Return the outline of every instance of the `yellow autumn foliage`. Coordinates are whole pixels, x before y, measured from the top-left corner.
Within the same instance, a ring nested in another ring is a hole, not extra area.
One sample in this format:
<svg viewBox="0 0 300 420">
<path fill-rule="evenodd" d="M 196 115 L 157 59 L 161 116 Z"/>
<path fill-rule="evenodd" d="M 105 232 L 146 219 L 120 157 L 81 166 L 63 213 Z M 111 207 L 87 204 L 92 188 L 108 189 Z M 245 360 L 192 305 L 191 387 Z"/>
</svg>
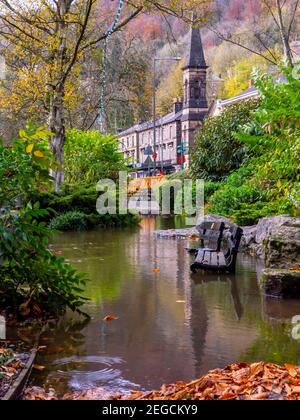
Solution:
<svg viewBox="0 0 300 420">
<path fill-rule="evenodd" d="M 264 71 L 266 71 L 269 65 L 267 61 L 262 57 L 261 57 L 256 54 L 252 54 L 246 57 L 245 57 L 240 60 L 235 60 L 232 65 L 227 71 L 227 75 L 225 78 L 224 86 L 225 96 L 229 98 L 234 96 L 242 92 L 248 88 L 249 84 L 249 80 L 251 79 L 253 70 L 254 68 L 258 68 Z"/>
<path fill-rule="evenodd" d="M 172 111 L 173 101 L 176 98 L 183 98 L 183 90 L 182 73 L 183 61 L 178 62 L 171 70 L 169 74 L 160 84 L 157 91 L 157 104 L 158 114 L 163 115 Z"/>
</svg>

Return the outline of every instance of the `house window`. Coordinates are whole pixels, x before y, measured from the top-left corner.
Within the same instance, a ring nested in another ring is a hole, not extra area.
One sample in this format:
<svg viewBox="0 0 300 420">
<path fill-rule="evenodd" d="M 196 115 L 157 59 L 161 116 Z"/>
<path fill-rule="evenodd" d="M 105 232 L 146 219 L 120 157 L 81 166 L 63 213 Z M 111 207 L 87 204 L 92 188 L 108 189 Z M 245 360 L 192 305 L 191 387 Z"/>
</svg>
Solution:
<svg viewBox="0 0 300 420">
<path fill-rule="evenodd" d="M 169 133 L 169 138 L 172 139 L 172 126 L 170 126 Z"/>
</svg>

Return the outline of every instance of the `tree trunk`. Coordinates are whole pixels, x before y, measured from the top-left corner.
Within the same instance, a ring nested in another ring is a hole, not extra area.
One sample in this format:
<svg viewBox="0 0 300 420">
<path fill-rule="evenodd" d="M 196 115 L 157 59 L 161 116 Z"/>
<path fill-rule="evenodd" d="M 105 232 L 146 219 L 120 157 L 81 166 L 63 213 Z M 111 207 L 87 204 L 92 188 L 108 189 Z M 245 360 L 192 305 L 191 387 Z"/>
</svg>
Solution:
<svg viewBox="0 0 300 420">
<path fill-rule="evenodd" d="M 65 134 L 66 133 L 64 115 L 64 107 L 63 100 L 65 92 L 65 78 L 66 56 L 66 51 L 67 47 L 66 38 L 67 24 L 65 19 L 73 0 L 57 0 L 56 4 L 58 14 L 57 31 L 58 47 L 55 59 L 55 65 L 56 71 L 55 80 L 52 86 L 52 91 L 50 103 L 49 124 L 49 129 L 53 134 L 50 140 L 50 145 L 57 162 L 58 166 L 54 174 L 54 184 L 56 193 L 60 191 L 62 182 L 64 181 L 64 156 Z"/>
<path fill-rule="evenodd" d="M 282 12 L 282 7 L 280 1 L 281 0 L 276 0 L 277 11 L 278 15 L 279 25 L 280 34 L 283 46 L 283 49 L 284 55 L 287 61 L 290 66 L 293 66 L 293 58 L 291 49 L 288 37 L 285 31 L 285 29 Z"/>
<path fill-rule="evenodd" d="M 49 129 L 53 134 L 50 139 L 50 146 L 53 153 L 56 159 L 58 165 L 57 169 L 53 172 L 55 189 L 56 193 L 60 191 L 61 185 L 64 180 L 64 156 L 65 134 L 65 125 L 64 118 L 63 101 L 64 91 L 63 86 L 59 86 L 52 96 L 50 104 L 49 125 Z"/>
</svg>

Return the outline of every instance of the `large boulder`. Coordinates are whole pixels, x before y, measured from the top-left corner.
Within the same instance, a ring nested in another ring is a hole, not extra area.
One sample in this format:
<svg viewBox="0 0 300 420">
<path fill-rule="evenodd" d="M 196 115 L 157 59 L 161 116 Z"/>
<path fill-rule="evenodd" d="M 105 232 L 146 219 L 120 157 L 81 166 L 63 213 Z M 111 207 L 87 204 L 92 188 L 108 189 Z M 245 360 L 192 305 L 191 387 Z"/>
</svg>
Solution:
<svg viewBox="0 0 300 420">
<path fill-rule="evenodd" d="M 300 271 L 296 271 L 281 269 L 272 269 L 268 268 L 263 270 L 261 276 L 260 281 L 260 285 L 264 293 L 268 296 L 279 298 L 300 298 Z"/>
<path fill-rule="evenodd" d="M 212 222 L 219 223 L 224 222 L 226 227 L 228 228 L 229 227 L 238 226 L 230 220 L 230 219 L 223 216 L 216 215 L 212 214 L 210 214 L 203 216 L 199 216 L 196 223 L 196 228 L 198 231 L 204 228 L 202 227 L 204 222 Z"/>
<path fill-rule="evenodd" d="M 300 266 L 300 218 L 290 218 L 292 217 L 283 219 L 283 222 L 270 228 L 269 233 L 264 239 L 263 243 L 265 251 L 265 262 L 267 267 L 284 268 L 290 268 L 294 266 Z"/>
<path fill-rule="evenodd" d="M 257 225 L 255 240 L 256 244 L 262 244 L 267 237 L 271 235 L 274 231 L 274 230 L 288 222 L 297 220 L 295 219 L 297 218 L 290 218 L 292 217 L 285 215 L 280 216 L 267 217 L 260 219 Z"/>
</svg>

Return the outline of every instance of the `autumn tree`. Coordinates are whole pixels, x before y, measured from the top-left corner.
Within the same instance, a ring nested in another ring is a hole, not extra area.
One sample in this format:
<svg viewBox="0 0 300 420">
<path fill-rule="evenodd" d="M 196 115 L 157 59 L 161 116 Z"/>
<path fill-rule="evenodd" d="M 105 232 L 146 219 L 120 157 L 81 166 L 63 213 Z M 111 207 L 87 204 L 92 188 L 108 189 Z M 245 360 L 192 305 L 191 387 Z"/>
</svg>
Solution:
<svg viewBox="0 0 300 420">
<path fill-rule="evenodd" d="M 158 113 L 161 115 L 165 114 L 171 111 L 172 109 L 173 100 L 176 98 L 183 98 L 183 85 L 182 76 L 183 60 L 173 66 L 172 69 L 166 78 L 164 78 L 160 83 L 157 92 L 157 103 Z"/>
<path fill-rule="evenodd" d="M 65 105 L 68 94 L 67 84 L 73 87 L 72 76 L 76 78 L 76 67 L 90 50 L 97 47 L 109 34 L 107 30 L 111 25 L 113 13 L 102 13 L 100 0 L 39 0 L 33 1 L 0 0 L 0 35 L 3 39 L 1 52 L 17 73 L 16 84 L 26 83 L 23 106 L 32 106 L 31 102 L 26 96 L 26 92 L 35 90 L 36 94 L 31 95 L 31 99 L 43 95 L 47 122 L 51 132 L 50 145 L 59 165 L 55 174 L 55 189 L 58 191 L 63 180 L 66 109 Z M 187 20 L 191 19 L 191 9 L 200 8 L 205 15 L 210 4 L 210 0 L 161 1 L 143 0 L 134 0 L 126 3 L 124 16 L 115 29 L 119 31 L 138 15 L 145 11 L 167 14 Z M 25 78 L 17 76 L 19 71 L 25 72 Z M 13 51 L 14 60 L 8 59 Z M 198 17 L 199 21 L 203 20 L 203 14 Z"/>
<path fill-rule="evenodd" d="M 221 40 L 240 47 L 251 53 L 266 59 L 269 63 L 274 65 L 278 64 L 278 56 L 271 48 L 277 43 L 280 45 L 282 54 L 289 65 L 293 67 L 293 58 L 291 46 L 292 36 L 296 28 L 297 18 L 299 10 L 300 0 L 246 0 L 242 2 L 232 0 L 228 14 L 235 18 L 243 12 L 244 20 L 246 17 L 245 10 L 248 13 L 253 10 L 253 15 L 248 16 L 248 22 L 244 21 L 242 26 L 238 26 L 238 20 L 234 24 L 221 26 L 217 24 L 211 24 L 209 27 Z"/>
</svg>

